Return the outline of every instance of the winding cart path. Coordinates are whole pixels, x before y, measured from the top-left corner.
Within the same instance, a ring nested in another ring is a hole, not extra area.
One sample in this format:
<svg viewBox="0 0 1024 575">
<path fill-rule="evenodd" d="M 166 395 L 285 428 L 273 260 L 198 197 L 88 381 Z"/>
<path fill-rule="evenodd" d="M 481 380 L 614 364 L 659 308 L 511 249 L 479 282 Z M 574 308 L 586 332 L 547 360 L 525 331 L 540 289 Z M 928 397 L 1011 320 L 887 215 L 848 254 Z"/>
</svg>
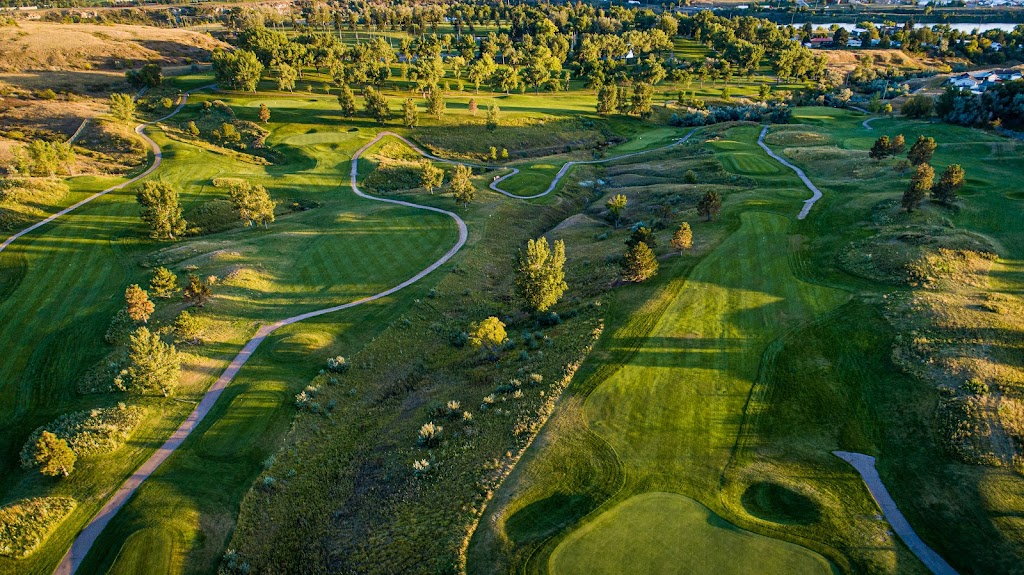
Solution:
<svg viewBox="0 0 1024 575">
<path fill-rule="evenodd" d="M 799 219 L 805 219 L 809 213 L 815 202 L 819 200 L 822 196 L 821 192 L 806 175 L 802 170 L 778 155 L 763 142 L 770 126 L 766 125 L 761 132 L 758 139 L 758 145 L 771 157 L 792 170 L 798 175 L 805 185 L 812 193 L 812 197 L 804 202 L 804 205 L 797 217 Z"/>
</svg>

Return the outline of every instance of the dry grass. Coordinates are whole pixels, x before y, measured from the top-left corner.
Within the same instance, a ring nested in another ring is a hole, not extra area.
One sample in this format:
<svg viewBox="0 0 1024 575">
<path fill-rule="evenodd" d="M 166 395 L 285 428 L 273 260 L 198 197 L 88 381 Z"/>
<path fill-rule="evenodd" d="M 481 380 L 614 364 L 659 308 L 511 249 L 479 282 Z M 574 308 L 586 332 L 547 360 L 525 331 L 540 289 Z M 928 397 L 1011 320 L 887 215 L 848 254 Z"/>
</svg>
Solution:
<svg viewBox="0 0 1024 575">
<path fill-rule="evenodd" d="M 44 22 L 22 21 L 16 26 L 0 28 L 0 45 L 5 47 L 0 53 L 0 72 L 114 70 L 124 67 L 133 67 L 148 62 L 170 65 L 183 64 L 187 59 L 207 61 L 212 50 L 226 45 L 205 35 L 189 31 L 141 26 L 121 25 L 63 24 Z"/>
<path fill-rule="evenodd" d="M 845 73 L 851 71 L 857 67 L 859 57 L 865 54 L 869 55 L 873 60 L 874 67 L 880 71 L 893 67 L 899 71 L 919 71 L 929 69 L 948 70 L 948 66 L 939 60 L 932 58 L 913 56 L 908 55 L 900 50 L 894 49 L 884 50 L 872 49 L 870 50 L 825 50 L 820 52 L 827 57 L 829 68 L 839 70 Z"/>
</svg>

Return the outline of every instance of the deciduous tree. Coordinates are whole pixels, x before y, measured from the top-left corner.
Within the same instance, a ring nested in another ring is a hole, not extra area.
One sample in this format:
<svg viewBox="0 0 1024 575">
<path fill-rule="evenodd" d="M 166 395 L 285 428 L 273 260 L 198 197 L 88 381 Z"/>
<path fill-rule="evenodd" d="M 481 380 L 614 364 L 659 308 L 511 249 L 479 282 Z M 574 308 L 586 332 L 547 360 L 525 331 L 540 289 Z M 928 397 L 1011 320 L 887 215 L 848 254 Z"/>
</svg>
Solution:
<svg viewBox="0 0 1024 575">
<path fill-rule="evenodd" d="M 403 105 L 403 123 L 408 128 L 414 128 L 418 123 L 418 111 L 415 102 L 412 98 L 405 98 Z"/>
<path fill-rule="evenodd" d="M 444 175 L 444 171 L 434 165 L 431 161 L 425 159 L 420 162 L 421 170 L 421 184 L 429 193 L 433 194 L 433 190 L 440 187 L 443 183 Z"/>
<path fill-rule="evenodd" d="M 609 211 L 610 218 L 614 226 L 617 227 L 621 221 L 622 213 L 626 206 L 628 201 L 626 196 L 622 194 L 616 194 L 606 202 L 605 206 Z"/>
<path fill-rule="evenodd" d="M 470 179 L 472 172 L 470 167 L 460 164 L 456 166 L 450 184 L 450 189 L 456 201 L 462 203 L 466 206 L 475 198 L 476 190 Z"/>
<path fill-rule="evenodd" d="M 239 215 L 239 218 L 250 226 L 261 225 L 266 229 L 275 219 L 275 213 L 276 203 L 270 197 L 265 188 L 261 185 L 242 180 L 232 184 L 229 190 L 229 197 Z"/>
<path fill-rule="evenodd" d="M 564 242 L 560 239 L 554 242 L 553 250 L 544 236 L 536 240 L 529 239 L 525 251 L 520 251 L 516 280 L 517 293 L 527 308 L 536 311 L 546 311 L 558 301 L 567 289 L 564 268 L 566 258 Z"/>
<path fill-rule="evenodd" d="M 609 83 L 601 85 L 597 94 L 597 112 L 602 115 L 610 115 L 615 113 L 617 109 L 617 101 L 618 89 L 614 84 Z"/>
<path fill-rule="evenodd" d="M 131 95 L 120 93 L 113 93 L 110 97 L 110 113 L 117 119 L 128 124 L 132 121 L 136 112 L 136 105 L 134 100 Z"/>
<path fill-rule="evenodd" d="M 136 197 L 137 201 L 142 207 L 141 218 L 151 226 L 151 235 L 156 238 L 164 238 L 173 239 L 185 231 L 187 223 L 182 216 L 182 212 L 179 202 L 179 195 L 177 189 L 170 184 L 162 181 L 156 182 L 150 181 L 144 183 Z"/>
<path fill-rule="evenodd" d="M 356 103 L 354 95 L 348 84 L 342 84 L 338 97 L 338 102 L 341 109 L 341 112 L 344 117 L 353 117 L 356 113 Z"/>
<path fill-rule="evenodd" d="M 708 190 L 700 200 L 697 205 L 698 214 L 705 217 L 707 221 L 711 221 L 713 217 L 720 212 L 722 204 L 721 195 L 715 190 Z"/>
<path fill-rule="evenodd" d="M 486 118 L 486 128 L 491 131 L 495 130 L 499 125 L 500 109 L 497 104 L 493 104 L 488 107 Z"/>
<path fill-rule="evenodd" d="M 435 87 L 429 91 L 426 98 L 427 112 L 437 120 L 441 120 L 445 112 L 446 106 L 443 94 L 440 90 Z"/>
<path fill-rule="evenodd" d="M 474 348 L 484 348 L 491 357 L 495 357 L 500 348 L 507 340 L 507 335 L 504 323 L 496 317 L 490 316 L 484 320 L 470 326 L 468 341 Z"/>
</svg>

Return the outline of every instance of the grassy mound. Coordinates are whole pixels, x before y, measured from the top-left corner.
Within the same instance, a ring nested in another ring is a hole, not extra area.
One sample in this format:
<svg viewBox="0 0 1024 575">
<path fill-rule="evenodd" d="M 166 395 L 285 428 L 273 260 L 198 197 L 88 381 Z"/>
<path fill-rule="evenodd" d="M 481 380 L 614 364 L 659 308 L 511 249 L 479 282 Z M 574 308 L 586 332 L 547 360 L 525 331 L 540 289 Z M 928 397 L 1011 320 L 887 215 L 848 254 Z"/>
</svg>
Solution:
<svg viewBox="0 0 1024 575">
<path fill-rule="evenodd" d="M 0 556 L 23 558 L 34 552 L 60 524 L 76 506 L 76 501 L 69 497 L 41 497 L 17 501 L 0 509 Z"/>
<path fill-rule="evenodd" d="M 692 499 L 672 493 L 647 493 L 627 500 L 570 535 L 553 552 L 549 561 L 549 570 L 555 574 L 589 573 L 593 574 L 644 573 L 714 573 L 726 575 L 831 574 L 833 570 L 826 559 L 804 548 L 738 529 Z"/>
<path fill-rule="evenodd" d="M 41 218 L 44 214 L 43 208 L 55 205 L 66 197 L 70 191 L 67 184 L 57 179 L 41 178 L 7 178 L 0 180 L 0 230 L 11 230 L 23 227 L 32 220 Z"/>
<path fill-rule="evenodd" d="M 759 482 L 749 486 L 742 496 L 742 502 L 746 510 L 756 517 L 777 523 L 811 524 L 819 520 L 821 513 L 817 504 L 808 497 L 784 486 L 773 482 Z"/>
<path fill-rule="evenodd" d="M 136 406 L 127 406 L 122 403 L 115 407 L 94 409 L 63 415 L 49 424 L 38 428 L 30 435 L 22 449 L 20 457 L 22 466 L 28 468 L 35 466 L 34 460 L 36 442 L 44 430 L 48 431 L 65 440 L 78 457 L 113 451 L 124 443 L 141 421 L 146 409 Z"/>
</svg>

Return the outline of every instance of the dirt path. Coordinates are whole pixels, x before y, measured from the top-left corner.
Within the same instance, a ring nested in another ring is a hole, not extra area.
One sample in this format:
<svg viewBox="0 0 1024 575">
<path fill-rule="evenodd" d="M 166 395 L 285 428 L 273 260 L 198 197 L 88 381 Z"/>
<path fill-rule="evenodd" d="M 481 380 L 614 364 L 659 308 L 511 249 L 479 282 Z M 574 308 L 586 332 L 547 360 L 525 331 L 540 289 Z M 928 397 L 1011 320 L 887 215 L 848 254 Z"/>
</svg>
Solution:
<svg viewBox="0 0 1024 575">
<path fill-rule="evenodd" d="M 349 185 L 354 193 L 361 198 L 444 214 L 455 220 L 459 230 L 459 238 L 455 245 L 439 259 L 409 279 L 387 290 L 355 301 L 294 316 L 260 327 L 256 334 L 249 340 L 203 397 L 194 410 L 159 449 L 122 484 L 78 535 L 54 572 L 58 575 L 74 574 L 106 526 L 131 497 L 141 484 L 180 446 L 211 410 L 222 393 L 264 340 L 279 328 L 314 317 L 347 309 L 386 297 L 417 282 L 450 260 L 462 247 L 468 239 L 468 229 L 464 221 L 455 213 L 435 207 L 368 195 L 358 188 L 358 160 L 366 151 L 385 137 L 397 138 L 421 155 L 432 160 L 454 164 L 462 163 L 429 154 L 404 137 L 389 131 L 382 131 L 352 156 Z M 669 145 L 599 160 L 566 162 L 556 176 L 546 191 L 532 196 L 519 196 L 500 189 L 495 184 L 519 171 L 515 169 L 509 174 L 491 183 L 491 188 L 507 196 L 522 199 L 535 198 L 550 194 L 572 166 L 579 164 L 593 164 L 622 159 L 669 148 L 684 142 L 695 133 L 696 129 Z M 112 189 L 123 187 L 151 173 L 160 163 L 159 147 L 148 137 L 158 161 L 143 174 Z M 62 214 L 58 214 L 20 233 L 22 235 Z M 64 213 L 110 190 L 109 189 L 67 209 Z M 140 134 L 145 124 L 136 129 Z M 171 115 L 178 112 L 184 102 Z"/>
<path fill-rule="evenodd" d="M 165 116 L 153 121 L 139 124 L 134 131 L 148 143 L 154 155 L 154 161 L 144 172 L 122 183 L 96 193 L 68 207 L 63 209 L 7 238 L 0 246 L 0 252 L 4 251 L 8 246 L 21 237 L 43 226 L 112 191 L 122 189 L 146 177 L 158 168 L 162 162 L 162 151 L 155 141 L 148 137 L 145 133 L 145 128 L 153 124 L 167 120 L 178 113 L 186 105 L 189 95 L 193 92 L 213 87 L 213 85 L 208 85 L 183 93 L 181 101 L 175 109 Z M 72 138 L 76 137 L 85 124 L 83 124 Z"/>
<path fill-rule="evenodd" d="M 764 143 L 764 139 L 770 126 L 766 125 L 761 132 L 758 139 L 758 145 L 766 151 L 768 155 L 795 172 L 812 193 L 812 197 L 804 202 L 804 205 L 797 217 L 799 219 L 805 219 L 816 201 L 822 197 L 822 193 L 811 181 L 802 170 L 775 153 Z"/>
<path fill-rule="evenodd" d="M 900 511 L 882 481 L 875 467 L 875 458 L 863 454 L 839 451 L 834 451 L 833 454 L 850 464 L 860 474 L 870 493 L 894 531 L 906 545 L 934 575 L 958 575 L 956 571 L 937 553 L 924 543 Z"/>
</svg>

